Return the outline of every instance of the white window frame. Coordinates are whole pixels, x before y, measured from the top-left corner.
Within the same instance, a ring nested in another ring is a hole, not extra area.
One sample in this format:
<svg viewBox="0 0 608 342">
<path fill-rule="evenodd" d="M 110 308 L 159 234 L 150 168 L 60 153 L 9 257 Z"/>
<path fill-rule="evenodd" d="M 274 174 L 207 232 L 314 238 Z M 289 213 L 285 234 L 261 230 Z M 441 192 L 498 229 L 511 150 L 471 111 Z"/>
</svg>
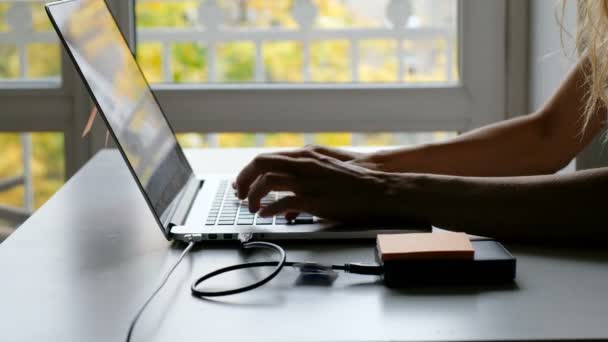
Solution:
<svg viewBox="0 0 608 342">
<path fill-rule="evenodd" d="M 71 175 L 83 160 L 78 160 L 78 156 L 86 158 L 89 143 L 85 142 L 80 146 L 73 148 L 77 144 L 75 140 L 75 127 L 78 121 L 75 115 L 77 102 L 75 97 L 77 85 L 75 75 L 67 57 L 62 53 L 61 72 L 61 84 L 48 81 L 20 81 L 0 82 L 0 103 L 2 103 L 2 113 L 0 118 L 1 132 L 58 132 L 64 134 L 64 151 L 67 176 Z"/>
<path fill-rule="evenodd" d="M 296 132 L 341 131 L 365 132 L 382 131 L 424 131 L 445 130 L 462 132 L 505 118 L 507 61 L 506 54 L 507 0 L 460 0 L 458 25 L 460 73 L 460 81 L 454 86 L 369 85 L 365 84 L 347 85 L 319 85 L 315 84 L 293 85 L 242 84 L 236 85 L 201 84 L 191 85 L 158 84 L 152 87 L 177 132 L 219 132 L 224 131 L 257 132 L 287 131 Z M 125 10 L 132 11 L 132 5 L 124 5 Z"/>
</svg>

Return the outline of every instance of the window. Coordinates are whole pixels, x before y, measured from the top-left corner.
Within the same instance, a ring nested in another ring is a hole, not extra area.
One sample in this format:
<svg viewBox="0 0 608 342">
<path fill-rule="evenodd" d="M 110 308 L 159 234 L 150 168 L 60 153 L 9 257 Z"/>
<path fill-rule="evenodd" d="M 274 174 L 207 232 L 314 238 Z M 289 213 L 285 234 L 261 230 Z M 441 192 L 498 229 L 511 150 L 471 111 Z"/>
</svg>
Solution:
<svg viewBox="0 0 608 342">
<path fill-rule="evenodd" d="M 158 94 L 191 91 L 190 99 L 198 104 L 197 118 L 184 118 L 201 131 L 209 131 L 208 123 L 204 122 L 209 112 L 202 109 L 209 104 L 195 99 L 198 95 L 225 93 L 238 102 L 248 96 L 238 90 L 254 90 L 268 95 L 268 101 L 280 102 L 282 98 L 304 90 L 321 91 L 326 94 L 296 96 L 287 107 L 283 102 L 271 107 L 284 113 L 261 119 L 264 123 L 286 121 L 278 130 L 312 131 L 327 128 L 377 131 L 363 122 L 354 127 L 347 127 L 341 118 L 328 126 L 325 118 L 339 118 L 355 108 L 349 108 L 338 115 L 330 112 L 332 103 L 323 106 L 315 124 L 292 122 L 310 114 L 300 108 L 310 98 L 329 96 L 338 97 L 350 87 L 353 92 L 389 87 L 383 93 L 400 88 L 425 87 L 455 87 L 459 81 L 458 52 L 458 0 L 423 0 L 373 1 L 359 0 L 273 1 L 137 0 L 135 10 L 137 33 L 137 58 L 150 82 L 154 84 Z M 188 141 L 197 141 L 205 146 L 276 146 L 278 142 L 290 146 L 299 143 L 332 143 L 339 145 L 364 145 L 380 141 L 392 142 L 415 141 L 424 136 L 423 142 L 437 141 L 444 135 L 419 133 L 422 127 L 407 140 L 407 133 L 397 134 L 390 133 L 294 134 L 210 134 L 196 138 L 190 133 Z M 241 123 L 221 128 L 233 130 L 244 123 L 250 128 L 264 108 L 254 109 L 257 113 L 243 113 L 243 107 L 233 109 L 227 107 L 214 109 L 214 113 L 225 113 L 223 122 L 233 113 Z M 170 104 L 162 101 L 174 122 L 187 115 L 182 107 L 174 108 L 184 116 L 174 113 Z M 380 103 L 368 103 L 363 110 L 354 109 L 369 121 L 375 111 L 369 107 Z M 437 124 L 431 130 L 446 129 Z M 258 132 L 269 128 L 259 127 Z M 291 114 L 296 120 L 289 120 Z"/>
<path fill-rule="evenodd" d="M 150 80 L 155 83 L 307 83 L 450 83 L 457 80 L 457 0 L 378 1 L 356 0 L 344 1 L 328 0 L 306 1 L 164 1 L 139 0 L 136 9 L 138 36 L 138 58 Z"/>
<path fill-rule="evenodd" d="M 33 2 L 10 1 L 0 4 L 0 34 L 3 38 L 0 44 L 0 80 L 4 87 L 9 87 L 12 80 L 18 82 L 41 81 L 50 85 L 58 85 L 60 81 L 61 66 L 60 49 L 51 25 L 46 16 L 43 3 Z"/>
<path fill-rule="evenodd" d="M 50 197 L 63 183 L 65 172 L 64 132 L 68 128 L 59 123 L 67 117 L 68 113 L 60 95 L 62 91 L 62 62 L 60 49 L 55 35 L 44 11 L 43 2 L 37 1 L 8 1 L 0 4 L 0 96 L 2 103 L 0 143 L 0 227 L 15 227 Z"/>
<path fill-rule="evenodd" d="M 506 54 L 505 49 L 506 4 L 502 1 L 450 0 L 288 0 L 266 1 L 206 0 L 135 0 L 137 55 L 160 100 L 177 130 L 263 132 L 290 131 L 300 132 L 329 131 L 365 132 L 388 131 L 463 131 L 504 118 Z"/>
<path fill-rule="evenodd" d="M 186 148 L 227 147 L 299 147 L 309 144 L 313 144 L 337 147 L 364 146 L 370 147 L 375 146 L 408 146 L 438 142 L 456 136 L 458 132 L 410 132 L 406 133 L 386 132 L 362 133 L 336 132 L 296 133 L 283 132 L 267 133 L 249 133 L 229 132 L 205 134 L 197 133 L 178 133 L 178 140 L 181 146 Z"/>
</svg>

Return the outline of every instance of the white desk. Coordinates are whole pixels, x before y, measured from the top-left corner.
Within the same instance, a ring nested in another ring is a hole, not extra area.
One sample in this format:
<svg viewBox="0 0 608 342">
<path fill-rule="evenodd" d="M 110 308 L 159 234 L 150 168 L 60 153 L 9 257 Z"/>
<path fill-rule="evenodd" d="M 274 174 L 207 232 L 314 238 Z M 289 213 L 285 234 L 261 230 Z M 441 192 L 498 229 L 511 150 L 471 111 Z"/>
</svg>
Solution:
<svg viewBox="0 0 608 342">
<path fill-rule="evenodd" d="M 593 250 L 584 251 L 508 246 L 518 258 L 518 277 L 516 286 L 481 288 L 445 288 L 393 291 L 373 282 L 374 278 L 341 274 L 332 286 L 309 286 L 297 284 L 295 271 L 288 269 L 266 286 L 250 293 L 207 302 L 190 296 L 189 287 L 194 277 L 222 265 L 239 262 L 242 256 L 227 246 L 203 246 L 186 259 L 142 318 L 136 330 L 135 341 L 418 341 L 541 340 L 608 339 L 608 252 Z M 157 283 L 161 273 L 178 255 L 182 246 L 173 246 L 162 237 L 126 168 L 116 151 L 104 151 L 96 156 L 45 205 L 0 247 L 0 341 L 52 341 L 71 342 L 94 341 L 121 341 L 134 312 Z M 316 245 L 296 244 L 287 246 L 290 259 L 340 262 L 373 260 L 371 244 L 354 243 L 349 245 Z M 208 151 L 187 153 L 198 171 L 237 170 L 256 150 Z"/>
</svg>

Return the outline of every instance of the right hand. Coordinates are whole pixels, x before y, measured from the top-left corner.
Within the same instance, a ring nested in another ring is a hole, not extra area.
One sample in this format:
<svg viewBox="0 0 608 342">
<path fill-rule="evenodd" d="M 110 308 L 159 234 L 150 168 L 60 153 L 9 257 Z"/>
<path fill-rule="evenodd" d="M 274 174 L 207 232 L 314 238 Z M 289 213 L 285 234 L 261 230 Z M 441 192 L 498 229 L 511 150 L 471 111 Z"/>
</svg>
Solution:
<svg viewBox="0 0 608 342">
<path fill-rule="evenodd" d="M 380 171 L 379 166 L 372 159 L 373 154 L 356 152 L 346 150 L 315 145 L 308 145 L 302 148 L 289 151 L 284 151 L 272 153 L 269 155 L 278 155 L 298 159 L 314 159 L 318 160 L 325 159 L 334 159 L 358 167 L 376 171 Z M 300 214 L 296 212 L 289 212 L 285 215 L 288 220 L 294 219 Z M 234 181 L 232 185 L 235 190 L 238 190 L 237 185 Z M 244 196 L 247 194 L 240 194 L 240 196 Z"/>
<path fill-rule="evenodd" d="M 398 220 L 404 211 L 393 211 L 394 203 L 402 203 L 394 199 L 405 178 L 388 173 L 372 170 L 333 157 L 308 150 L 308 151 L 287 152 L 291 155 L 272 153 L 258 155 L 237 175 L 235 187 L 239 198 L 248 200 L 248 206 L 251 213 L 259 212 L 260 217 L 269 217 L 283 214 L 289 220 L 295 219 L 301 211 L 326 219 L 339 222 L 361 222 L 385 220 Z M 263 204 L 262 199 L 271 191 L 281 191 L 289 193 L 275 202 Z M 347 155 L 341 154 L 342 158 L 346 159 Z"/>
<path fill-rule="evenodd" d="M 364 153 L 351 151 L 343 149 L 334 148 L 316 145 L 308 145 L 302 148 L 290 151 L 278 152 L 275 154 L 296 158 L 317 158 L 320 156 L 324 156 L 336 159 L 343 162 L 346 162 L 353 165 L 373 170 L 380 171 L 380 165 L 373 161 L 373 153 Z"/>
<path fill-rule="evenodd" d="M 295 158 L 310 158 L 317 159 L 320 157 L 328 157 L 357 166 L 373 170 L 380 171 L 380 165 L 373 161 L 373 153 L 364 153 L 316 145 L 308 145 L 298 149 L 287 151 L 283 151 L 272 153 L 270 154 L 280 155 Z M 236 191 L 236 185 L 233 181 L 232 186 Z"/>
</svg>

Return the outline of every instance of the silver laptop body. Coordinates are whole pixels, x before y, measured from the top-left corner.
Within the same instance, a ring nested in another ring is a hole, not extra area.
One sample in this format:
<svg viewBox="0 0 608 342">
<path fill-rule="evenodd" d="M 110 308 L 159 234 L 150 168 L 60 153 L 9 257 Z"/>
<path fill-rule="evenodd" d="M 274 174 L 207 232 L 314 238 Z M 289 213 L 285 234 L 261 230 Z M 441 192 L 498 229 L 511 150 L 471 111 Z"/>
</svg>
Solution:
<svg viewBox="0 0 608 342">
<path fill-rule="evenodd" d="M 64 0 L 45 5 L 47 12 L 65 48 L 99 110 L 134 178 L 166 239 L 189 240 L 194 235 L 203 240 L 236 240 L 239 234 L 251 234 L 253 238 L 268 239 L 337 239 L 374 238 L 380 232 L 397 232 L 428 231 L 431 227 L 384 227 L 365 225 L 358 227 L 323 221 L 308 214 L 300 215 L 294 222 L 287 222 L 284 217 L 260 218 L 250 213 L 245 205 L 235 197 L 229 182 L 235 175 L 224 174 L 195 176 L 177 141 L 174 133 L 106 4 L 103 0 Z M 284 195 L 280 193 L 271 193 L 262 201 L 268 203 Z"/>
</svg>

